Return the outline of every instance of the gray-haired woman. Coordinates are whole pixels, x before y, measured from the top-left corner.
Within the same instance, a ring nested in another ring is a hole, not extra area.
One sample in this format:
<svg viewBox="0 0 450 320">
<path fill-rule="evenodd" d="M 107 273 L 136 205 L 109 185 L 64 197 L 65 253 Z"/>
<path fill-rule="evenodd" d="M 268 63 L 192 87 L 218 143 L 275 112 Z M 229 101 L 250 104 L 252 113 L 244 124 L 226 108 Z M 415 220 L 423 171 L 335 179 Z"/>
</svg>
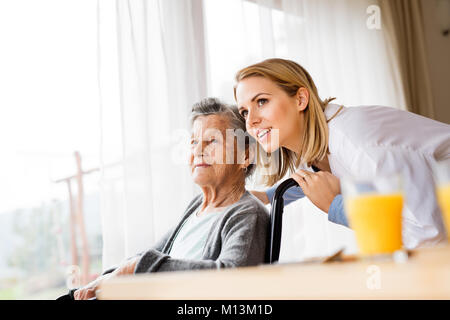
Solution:
<svg viewBox="0 0 450 320">
<path fill-rule="evenodd" d="M 87 299 L 95 297 L 95 292 L 100 282 L 106 278 L 126 274 L 166 271 L 221 268 L 255 265 L 265 262 L 266 239 L 269 223 L 269 215 L 264 205 L 245 189 L 245 179 L 255 170 L 251 160 L 251 145 L 255 141 L 245 133 L 245 121 L 235 106 L 228 106 L 213 98 L 206 98 L 192 107 L 191 122 L 192 131 L 191 140 L 190 168 L 193 180 L 203 191 L 190 202 L 180 222 L 171 230 L 152 248 L 127 260 L 121 266 L 105 271 L 101 277 L 82 288 L 70 292 L 75 299 Z"/>
</svg>

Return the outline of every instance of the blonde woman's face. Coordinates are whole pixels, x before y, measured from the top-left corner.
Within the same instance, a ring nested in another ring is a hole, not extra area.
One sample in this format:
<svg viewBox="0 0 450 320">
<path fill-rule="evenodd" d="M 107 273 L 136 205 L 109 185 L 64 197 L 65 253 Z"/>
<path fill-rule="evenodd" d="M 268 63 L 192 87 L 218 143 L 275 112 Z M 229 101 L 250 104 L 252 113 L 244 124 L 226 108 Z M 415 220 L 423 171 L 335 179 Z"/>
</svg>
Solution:
<svg viewBox="0 0 450 320">
<path fill-rule="evenodd" d="M 275 83 L 267 78 L 255 76 L 243 79 L 238 84 L 236 88 L 236 99 L 240 114 L 246 119 L 246 126 L 249 134 L 255 138 L 265 151 L 269 153 L 276 151 L 279 147 L 295 148 L 294 151 L 299 148 L 299 142 L 301 138 L 301 129 L 303 121 L 303 114 L 299 108 L 300 101 L 297 96 L 291 97 Z"/>
</svg>

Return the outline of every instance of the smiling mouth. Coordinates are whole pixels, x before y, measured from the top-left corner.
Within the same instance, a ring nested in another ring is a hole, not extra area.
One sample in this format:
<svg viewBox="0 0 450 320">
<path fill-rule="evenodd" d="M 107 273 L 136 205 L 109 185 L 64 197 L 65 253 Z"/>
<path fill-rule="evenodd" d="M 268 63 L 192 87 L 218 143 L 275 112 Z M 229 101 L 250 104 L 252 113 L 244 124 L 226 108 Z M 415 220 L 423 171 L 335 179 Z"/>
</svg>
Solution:
<svg viewBox="0 0 450 320">
<path fill-rule="evenodd" d="M 271 129 L 265 129 L 260 131 L 259 131 L 257 135 L 258 140 L 263 140 L 267 135 L 268 134 L 270 133 Z"/>
<path fill-rule="evenodd" d="M 193 167 L 198 168 L 205 168 L 210 166 L 212 166 L 205 163 L 202 164 L 198 164 Z"/>
</svg>

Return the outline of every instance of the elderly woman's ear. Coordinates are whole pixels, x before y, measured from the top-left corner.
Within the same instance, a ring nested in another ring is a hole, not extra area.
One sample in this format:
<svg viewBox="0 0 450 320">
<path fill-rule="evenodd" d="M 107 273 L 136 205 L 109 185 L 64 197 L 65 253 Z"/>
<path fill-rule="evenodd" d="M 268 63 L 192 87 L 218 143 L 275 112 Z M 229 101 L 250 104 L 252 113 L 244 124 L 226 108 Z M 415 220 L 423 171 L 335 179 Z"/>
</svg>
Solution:
<svg viewBox="0 0 450 320">
<path fill-rule="evenodd" d="M 256 150 L 255 145 L 250 144 L 250 145 L 247 152 L 248 152 L 248 158 L 247 156 L 246 161 L 248 161 L 248 165 L 254 164 L 256 162 L 254 161 L 256 155 L 255 148 Z"/>
<path fill-rule="evenodd" d="M 254 165 L 255 161 L 255 153 L 256 155 L 255 149 L 255 145 L 253 144 L 249 144 L 245 152 L 245 159 L 243 165 L 242 163 L 242 167 L 245 173 L 246 173 L 246 177 L 250 175 Z"/>
</svg>

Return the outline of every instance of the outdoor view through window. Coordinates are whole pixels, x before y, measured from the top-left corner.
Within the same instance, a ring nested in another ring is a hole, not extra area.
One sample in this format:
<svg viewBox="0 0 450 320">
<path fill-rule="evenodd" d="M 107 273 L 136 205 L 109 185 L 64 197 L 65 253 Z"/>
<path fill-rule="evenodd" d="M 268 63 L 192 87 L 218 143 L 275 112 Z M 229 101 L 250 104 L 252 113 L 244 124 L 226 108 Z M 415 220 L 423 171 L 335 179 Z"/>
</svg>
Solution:
<svg viewBox="0 0 450 320">
<path fill-rule="evenodd" d="M 0 2 L 0 36 L 1 42 L 0 77 L 0 138 L 1 144 L 0 189 L 0 299 L 53 299 L 81 280 L 84 274 L 93 279 L 101 270 L 102 240 L 98 185 L 99 147 L 99 120 L 96 48 L 96 2 L 88 0 L 78 1 L 39 1 L 22 0 Z M 85 174 L 77 175 L 80 167 Z M 77 166 L 76 150 L 80 160 Z"/>
</svg>

